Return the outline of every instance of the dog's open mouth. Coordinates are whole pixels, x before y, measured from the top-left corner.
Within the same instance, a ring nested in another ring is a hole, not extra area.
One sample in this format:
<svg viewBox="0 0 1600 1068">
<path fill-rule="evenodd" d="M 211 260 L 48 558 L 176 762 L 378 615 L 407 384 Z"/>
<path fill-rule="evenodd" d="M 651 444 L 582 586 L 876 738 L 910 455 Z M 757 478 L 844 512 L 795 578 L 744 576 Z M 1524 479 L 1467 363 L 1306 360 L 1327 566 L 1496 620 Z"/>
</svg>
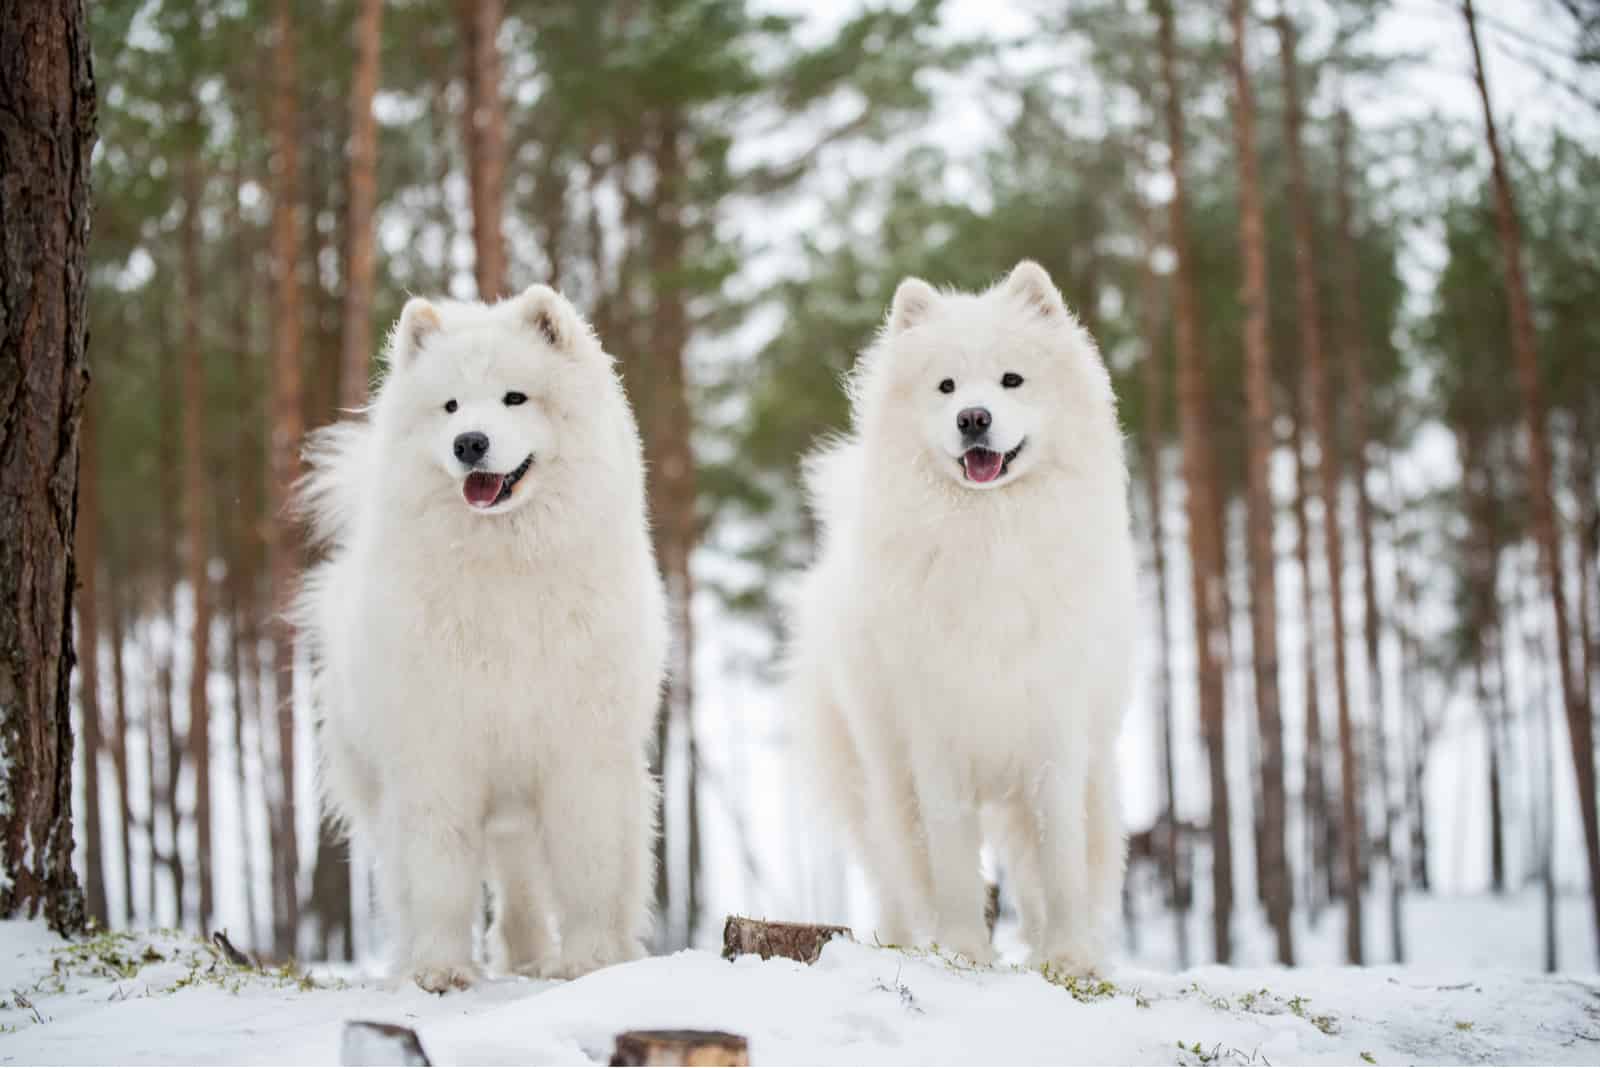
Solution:
<svg viewBox="0 0 1600 1068">
<path fill-rule="evenodd" d="M 958 461 L 968 481 L 981 484 L 993 482 L 1003 476 L 1007 471 L 1011 462 L 1020 454 L 1026 442 L 1026 438 L 1012 449 L 1004 453 L 981 447 L 974 447 L 966 451 Z"/>
<path fill-rule="evenodd" d="M 484 471 L 473 471 L 468 474 L 463 484 L 462 492 L 467 503 L 478 510 L 491 508 L 509 499 L 516 484 L 531 468 L 534 458 L 531 454 L 511 472 L 501 474 Z"/>
</svg>

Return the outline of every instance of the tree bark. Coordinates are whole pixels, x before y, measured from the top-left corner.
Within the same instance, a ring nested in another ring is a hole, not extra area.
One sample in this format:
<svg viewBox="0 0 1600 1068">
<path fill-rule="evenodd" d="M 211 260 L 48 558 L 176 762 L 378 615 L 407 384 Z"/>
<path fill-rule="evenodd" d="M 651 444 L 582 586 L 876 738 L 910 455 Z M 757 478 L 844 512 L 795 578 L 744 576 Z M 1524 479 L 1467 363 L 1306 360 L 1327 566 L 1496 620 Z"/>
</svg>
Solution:
<svg viewBox="0 0 1600 1068">
<path fill-rule="evenodd" d="M 53 930 L 72 934 L 84 926 L 85 901 L 73 867 L 70 676 L 74 659 L 71 631 L 79 428 L 88 376 L 85 360 L 86 247 L 89 229 L 89 166 L 95 135 L 95 89 L 82 0 L 59 3 L 14 3 L 0 6 L 0 213 L 6 238 L 0 244 L 0 393 L 7 416 L 0 428 L 0 595 L 0 828 L 0 917 L 44 915 Z"/>
<path fill-rule="evenodd" d="M 1258 847 L 1262 899 L 1275 934 L 1278 962 L 1291 966 L 1294 961 L 1291 918 L 1292 880 L 1285 848 L 1285 797 L 1277 631 L 1276 558 L 1274 548 L 1275 507 L 1270 482 L 1270 466 L 1275 440 L 1267 314 L 1266 244 L 1255 133 L 1255 106 L 1247 58 L 1248 8 L 1247 0 L 1230 0 L 1233 126 L 1240 183 L 1240 236 L 1244 275 L 1241 297 L 1245 315 L 1248 558 L 1250 574 L 1250 618 L 1259 747 L 1261 802 Z"/>
<path fill-rule="evenodd" d="M 1593 728 L 1586 684 L 1575 679 L 1570 628 L 1564 596 L 1564 571 L 1551 492 L 1552 464 L 1530 302 L 1522 265 L 1521 233 L 1510 179 L 1500 146 L 1486 78 L 1472 0 L 1463 0 L 1462 8 L 1474 61 L 1474 78 L 1481 101 L 1495 193 L 1497 224 L 1504 261 L 1507 300 L 1515 371 L 1523 411 L 1528 448 L 1528 492 L 1532 508 L 1534 533 L 1554 624 L 1558 673 L 1567 721 L 1585 841 L 1593 917 L 1593 934 L 1600 950 L 1600 812 L 1597 807 Z"/>
<path fill-rule="evenodd" d="M 501 214 L 504 210 L 505 132 L 504 103 L 501 94 L 501 64 L 496 37 L 502 20 L 503 0 L 457 0 L 458 21 L 465 48 L 467 101 L 463 119 L 476 254 L 475 273 L 479 298 L 490 302 L 506 294 L 506 258 Z"/>
<path fill-rule="evenodd" d="M 1341 769 L 1342 812 L 1339 828 L 1343 854 L 1346 915 L 1346 958 L 1357 965 L 1364 960 L 1361 888 L 1364 831 L 1358 789 L 1359 775 L 1349 695 L 1343 591 L 1343 553 L 1339 503 L 1342 480 L 1325 355 L 1320 332 L 1321 315 L 1315 270 L 1315 244 L 1310 197 L 1301 142 L 1301 117 L 1294 23 L 1284 14 L 1277 19 L 1285 87 L 1285 138 L 1288 150 L 1295 253 L 1295 276 L 1301 347 L 1306 367 L 1311 414 L 1318 457 L 1318 478 L 1324 509 L 1324 534 L 1332 633 Z"/>
<path fill-rule="evenodd" d="M 1304 676 L 1304 835 L 1307 854 L 1306 904 L 1310 920 L 1315 926 L 1331 890 L 1332 866 L 1336 843 L 1331 840 L 1333 829 L 1328 817 L 1324 764 L 1325 747 L 1316 661 L 1318 652 L 1315 580 L 1311 554 L 1311 528 L 1308 511 L 1311 478 L 1306 459 L 1302 428 L 1311 401 L 1303 388 L 1295 389 L 1291 426 L 1291 449 L 1295 458 L 1296 486 L 1293 510 L 1297 534 L 1296 552 L 1300 577 L 1303 636 L 1301 652 Z"/>
<path fill-rule="evenodd" d="M 1343 364 L 1347 374 L 1350 445 L 1354 464 L 1352 479 L 1356 492 L 1356 515 L 1362 578 L 1363 614 L 1362 628 L 1366 666 L 1366 697 L 1371 719 L 1372 745 L 1371 754 L 1382 813 L 1381 846 L 1389 878 L 1391 950 L 1395 963 L 1405 961 L 1403 922 L 1403 870 L 1396 860 L 1394 826 L 1397 820 L 1388 759 L 1388 703 L 1385 698 L 1380 649 L 1382 622 L 1378 599 L 1374 545 L 1375 523 L 1368 479 L 1370 432 L 1368 414 L 1368 385 L 1359 288 L 1359 270 L 1354 229 L 1353 191 L 1354 173 L 1351 162 L 1351 120 L 1348 111 L 1340 109 L 1336 131 L 1336 256 L 1340 313 L 1335 319 Z"/>
<path fill-rule="evenodd" d="M 340 392 L 339 405 L 347 410 L 364 407 L 368 398 L 372 349 L 372 312 L 375 262 L 374 243 L 374 217 L 376 201 L 377 124 L 372 105 L 379 79 L 381 34 L 382 0 L 361 0 L 354 32 L 355 64 L 351 90 L 350 135 L 348 149 L 345 294 L 342 317 Z"/>
<path fill-rule="evenodd" d="M 1143 307 L 1140 319 L 1144 345 L 1141 373 L 1145 414 L 1141 430 L 1145 458 L 1147 502 L 1155 579 L 1159 638 L 1155 645 L 1156 703 L 1161 735 L 1161 766 L 1162 802 L 1166 823 L 1164 838 L 1157 848 L 1164 849 L 1180 971 L 1189 967 L 1190 955 L 1187 924 L 1187 896 L 1181 878 L 1179 818 L 1177 807 L 1171 669 L 1168 656 L 1170 621 L 1165 533 L 1165 500 L 1161 459 L 1166 405 L 1166 384 L 1159 356 L 1160 318 L 1157 310 L 1165 304 L 1155 263 L 1158 238 L 1156 208 L 1152 203 L 1143 212 L 1144 246 L 1141 264 Z"/>
<path fill-rule="evenodd" d="M 128 755 L 129 720 L 128 716 L 126 670 L 123 644 L 125 640 L 125 598 L 118 573 L 110 568 L 108 563 L 109 642 L 111 647 L 115 724 L 111 746 L 117 782 L 119 842 L 122 861 L 124 906 L 122 925 L 127 928 L 134 925 L 136 913 L 134 890 L 132 848 L 132 818 Z"/>
<path fill-rule="evenodd" d="M 274 815 L 275 917 L 275 953 L 282 959 L 294 956 L 299 923 L 297 817 L 295 776 L 294 637 L 286 615 L 298 571 L 299 551 L 297 532 L 289 515 L 288 502 L 299 471 L 299 450 L 303 433 L 301 343 L 301 298 L 298 274 L 301 249 L 296 61 L 292 0 L 277 0 L 274 9 L 274 86 L 271 125 L 272 157 L 272 256 L 275 308 L 272 377 L 269 501 L 270 518 L 266 526 L 266 548 L 273 609 L 272 629 L 278 736 L 279 791 Z"/>
<path fill-rule="evenodd" d="M 100 771 L 103 729 L 98 658 L 99 645 L 97 568 L 99 557 L 99 517 L 98 484 L 95 405 L 88 405 L 81 427 L 75 569 L 79 577 L 77 594 L 79 686 L 84 766 L 84 806 L 83 819 L 85 854 L 84 884 L 88 917 L 104 927 L 109 925 L 104 868 Z"/>
<path fill-rule="evenodd" d="M 196 149 L 191 151 L 183 163 L 184 210 L 180 235 L 183 285 L 183 436 L 184 520 L 186 529 L 187 575 L 193 606 L 188 707 L 187 749 L 195 776 L 196 867 L 199 886 L 199 924 L 202 932 L 210 930 L 214 907 L 214 884 L 212 866 L 212 812 L 210 790 L 210 712 L 207 689 L 210 666 L 211 593 L 209 575 L 210 555 L 208 461 L 204 414 L 207 409 L 204 361 L 198 318 L 204 297 L 200 280 L 199 216 L 204 185 Z"/>
<path fill-rule="evenodd" d="M 1224 564 L 1219 530 L 1207 367 L 1201 350 L 1192 256 L 1188 240 L 1182 89 L 1177 69 L 1174 16 L 1170 0 L 1156 0 L 1170 167 L 1174 185 L 1170 203 L 1169 238 L 1176 252 L 1175 309 L 1178 402 L 1186 498 L 1201 723 L 1207 749 L 1211 795 L 1213 943 L 1216 960 L 1226 964 L 1231 958 L 1231 925 L 1233 902 L 1232 850 L 1227 772 L 1223 674 L 1227 642 Z"/>
</svg>

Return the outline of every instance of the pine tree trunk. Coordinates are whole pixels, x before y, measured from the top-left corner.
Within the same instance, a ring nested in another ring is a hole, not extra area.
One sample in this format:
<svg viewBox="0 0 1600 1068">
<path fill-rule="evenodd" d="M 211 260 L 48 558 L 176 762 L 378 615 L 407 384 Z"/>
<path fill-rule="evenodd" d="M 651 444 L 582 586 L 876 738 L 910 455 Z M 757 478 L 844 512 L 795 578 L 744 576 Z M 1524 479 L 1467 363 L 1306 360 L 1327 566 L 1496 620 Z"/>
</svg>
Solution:
<svg viewBox="0 0 1600 1068">
<path fill-rule="evenodd" d="M 1302 428 L 1310 401 L 1303 388 L 1296 388 L 1293 398 L 1290 447 L 1295 459 L 1296 483 L 1293 511 L 1297 534 L 1296 550 L 1301 590 L 1300 604 L 1303 632 L 1301 652 L 1304 676 L 1304 835 L 1307 854 L 1306 905 L 1312 925 L 1316 925 L 1331 887 L 1332 860 L 1335 844 L 1331 839 L 1332 826 L 1328 818 L 1324 765 L 1325 745 L 1321 717 L 1319 686 L 1316 662 L 1318 649 L 1314 571 L 1311 556 L 1311 527 L 1307 508 L 1311 479 L 1306 459 Z"/>
<path fill-rule="evenodd" d="M 83 4 L 69 3 L 11 3 L 0 6 L 0 213 L 6 238 L 0 244 L 0 394 L 7 398 L 8 414 L 0 430 L 0 557 L 0 648 L 6 649 L 0 686 L 0 848 L 0 917 L 44 915 L 53 930 L 70 934 L 84 927 L 84 899 L 73 866 L 70 676 L 74 660 L 71 615 L 80 417 L 88 377 L 85 361 L 86 246 L 89 228 L 89 167 L 95 135 L 95 92 Z"/>
<path fill-rule="evenodd" d="M 660 114 L 651 153 L 656 180 L 647 220 L 652 314 L 648 324 L 648 346 L 635 353 L 635 366 L 644 372 L 650 408 L 642 422 L 647 469 L 647 485 L 657 556 L 667 590 L 672 652 L 663 713 L 684 730 L 687 754 L 696 751 L 693 700 L 692 553 L 698 538 L 694 460 L 691 447 L 692 414 L 688 402 L 686 366 L 689 326 L 684 294 L 676 280 L 684 256 L 686 235 L 681 215 L 685 198 L 680 118 L 669 110 Z M 695 919 L 688 911 L 681 940 L 686 941 Z M 697 777 L 686 768 L 685 787 L 696 791 Z M 694 888 L 686 887 L 686 908 L 696 904 Z M 689 797 L 688 810 L 697 818 L 697 798 Z M 694 829 L 685 829 L 691 844 L 698 835 Z M 689 871 L 694 868 L 691 848 Z"/>
<path fill-rule="evenodd" d="M 83 820 L 85 855 L 84 885 L 88 917 L 103 926 L 109 925 L 104 868 L 100 768 L 103 729 L 98 658 L 99 643 L 97 575 L 99 530 L 98 471 L 96 441 L 99 405 L 89 404 L 81 424 L 75 570 L 79 578 L 77 594 L 77 654 L 80 671 L 79 688 L 84 768 L 84 803 Z"/>
<path fill-rule="evenodd" d="M 1141 374 L 1145 415 L 1141 428 L 1152 556 L 1156 587 L 1158 640 L 1155 644 L 1155 697 L 1161 736 L 1161 798 L 1166 830 L 1157 848 L 1164 849 L 1179 969 L 1187 969 L 1190 959 L 1187 923 L 1188 909 L 1180 859 L 1180 831 L 1177 804 L 1171 670 L 1168 653 L 1171 632 L 1166 554 L 1164 485 L 1161 459 L 1166 407 L 1166 385 L 1159 354 L 1160 321 L 1158 311 L 1165 303 L 1155 263 L 1158 221 L 1154 204 L 1144 210 L 1144 247 L 1141 258 L 1143 308 L 1140 319 L 1144 345 Z"/>
<path fill-rule="evenodd" d="M 234 159 L 227 220 L 228 230 L 236 236 L 236 295 L 231 323 L 232 343 L 245 409 L 239 413 L 232 453 L 239 503 L 229 518 L 231 541 L 226 580 L 229 671 L 232 687 L 232 737 L 241 875 L 244 884 L 249 945 L 259 952 L 267 945 L 257 925 L 259 916 L 248 772 L 247 727 L 253 724 L 258 741 L 265 721 L 260 702 L 260 668 L 256 658 L 258 638 L 254 622 L 259 612 L 258 581 L 262 452 L 257 432 L 254 399 L 259 395 L 258 356 L 252 333 L 251 298 L 257 291 L 254 231 L 246 231 L 240 212 L 246 177 L 243 157 Z"/>
<path fill-rule="evenodd" d="M 210 712 L 207 689 L 210 665 L 211 593 L 209 575 L 210 558 L 208 460 L 204 415 L 207 409 L 203 353 L 198 318 L 203 299 L 200 277 L 198 221 L 204 184 L 198 158 L 192 151 L 184 161 L 183 181 L 185 204 L 180 236 L 184 293 L 183 298 L 183 470 L 188 582 L 193 604 L 189 690 L 188 755 L 195 773 L 196 866 L 199 885 L 199 922 L 202 933 L 209 932 L 214 911 L 214 886 L 212 866 L 212 814 L 210 790 Z"/>
<path fill-rule="evenodd" d="M 1318 457 L 1318 478 L 1324 509 L 1324 535 L 1332 634 L 1340 753 L 1342 806 L 1339 832 L 1342 843 L 1346 913 L 1346 958 L 1351 964 L 1364 961 L 1361 889 L 1364 833 L 1358 784 L 1359 772 L 1349 696 L 1343 592 L 1343 552 L 1339 501 L 1342 482 L 1327 369 L 1320 333 L 1321 315 L 1314 264 L 1316 256 L 1310 196 L 1301 142 L 1301 118 L 1294 24 L 1287 16 L 1279 16 L 1278 24 L 1285 89 L 1285 138 L 1288 150 L 1295 251 L 1295 275 L 1301 347 L 1306 366 L 1308 393 Z"/>
<path fill-rule="evenodd" d="M 465 48 L 467 101 L 463 119 L 473 223 L 476 283 L 480 299 L 495 300 L 506 292 L 506 258 L 501 214 L 504 210 L 505 132 L 504 103 L 501 94 L 501 64 L 496 37 L 502 20 L 503 0 L 457 0 L 458 21 Z"/>
<path fill-rule="evenodd" d="M 1258 848 L 1262 898 L 1276 938 L 1278 962 L 1291 966 L 1294 961 L 1291 920 L 1292 878 L 1285 849 L 1286 812 L 1277 633 L 1276 561 L 1274 547 L 1275 506 L 1270 483 L 1270 467 L 1275 441 L 1267 315 L 1266 248 L 1255 132 L 1255 106 L 1246 53 L 1248 25 L 1246 0 L 1230 0 L 1232 32 L 1231 64 L 1234 94 L 1233 125 L 1240 182 L 1241 252 L 1244 265 L 1242 300 L 1245 316 L 1248 548 L 1251 591 L 1251 636 L 1259 743 L 1261 799 Z"/>
<path fill-rule="evenodd" d="M 126 667 L 124 662 L 125 620 L 125 596 L 119 574 L 112 569 L 108 560 L 109 641 L 111 645 L 115 727 L 111 745 L 117 781 L 119 843 L 122 860 L 124 907 L 122 927 L 131 927 L 135 924 L 136 908 L 133 874 L 131 795 L 128 756 L 129 721 Z"/>
<path fill-rule="evenodd" d="M 299 551 L 297 534 L 287 513 L 288 500 L 299 473 L 299 450 L 303 433 L 301 343 L 301 298 L 298 274 L 301 250 L 296 61 L 292 0 L 277 0 L 274 9 L 274 86 L 271 122 L 272 158 L 272 257 L 274 280 L 274 347 L 272 365 L 269 513 L 265 534 L 273 610 L 271 623 L 277 710 L 279 785 L 273 823 L 275 878 L 275 954 L 284 960 L 295 954 L 299 921 L 294 684 L 294 637 L 285 615 L 298 571 Z"/>
<path fill-rule="evenodd" d="M 1176 253 L 1175 312 L 1179 419 L 1186 497 L 1201 722 L 1207 750 L 1211 793 L 1213 908 L 1213 942 L 1216 959 L 1223 964 L 1231 960 L 1231 925 L 1233 902 L 1232 850 L 1227 773 L 1223 671 L 1226 658 L 1228 617 L 1225 601 L 1224 576 L 1206 364 L 1201 349 L 1192 257 L 1187 237 L 1182 90 L 1178 77 L 1174 17 L 1170 0 L 1156 0 L 1170 163 L 1174 186 L 1170 206 L 1170 240 Z"/>
<path fill-rule="evenodd" d="M 1388 714 L 1383 681 L 1380 649 L 1382 620 L 1378 603 L 1374 543 L 1374 518 L 1368 479 L 1368 449 L 1370 441 L 1365 346 L 1361 336 L 1362 322 L 1358 266 L 1353 216 L 1353 171 L 1350 158 L 1351 124 L 1349 113 L 1341 109 L 1336 132 L 1336 255 L 1340 314 L 1335 317 L 1343 364 L 1347 374 L 1350 445 L 1354 463 L 1352 478 L 1356 492 L 1356 513 L 1362 576 L 1364 650 L 1366 663 L 1367 697 L 1373 741 L 1370 761 L 1375 769 L 1382 815 L 1381 846 L 1388 872 L 1390 899 L 1390 932 L 1393 960 L 1398 963 L 1405 959 L 1402 913 L 1403 872 L 1395 857 L 1394 826 L 1397 820 L 1387 757 Z"/>
<path fill-rule="evenodd" d="M 1463 0 L 1462 8 L 1474 59 L 1474 77 L 1482 106 L 1492 170 L 1498 228 L 1505 269 L 1505 279 L 1515 371 L 1525 422 L 1528 447 L 1528 492 L 1533 514 L 1534 533 L 1555 628 L 1557 667 L 1566 714 L 1585 842 L 1593 917 L 1593 934 L 1600 947 L 1600 811 L 1597 806 L 1594 742 L 1587 686 L 1574 679 L 1571 635 L 1564 596 L 1563 564 L 1551 493 L 1552 467 L 1543 389 L 1539 371 L 1532 314 L 1522 266 L 1521 234 L 1510 179 L 1501 150 L 1487 84 L 1472 0 Z"/>
<path fill-rule="evenodd" d="M 341 342 L 340 407 L 351 410 L 365 406 L 368 396 L 372 347 L 371 325 L 375 266 L 373 224 L 376 200 L 377 124 L 372 102 L 379 82 L 382 0 L 361 0 L 354 32 L 355 67 L 352 81 L 347 183 L 346 263 Z"/>
</svg>

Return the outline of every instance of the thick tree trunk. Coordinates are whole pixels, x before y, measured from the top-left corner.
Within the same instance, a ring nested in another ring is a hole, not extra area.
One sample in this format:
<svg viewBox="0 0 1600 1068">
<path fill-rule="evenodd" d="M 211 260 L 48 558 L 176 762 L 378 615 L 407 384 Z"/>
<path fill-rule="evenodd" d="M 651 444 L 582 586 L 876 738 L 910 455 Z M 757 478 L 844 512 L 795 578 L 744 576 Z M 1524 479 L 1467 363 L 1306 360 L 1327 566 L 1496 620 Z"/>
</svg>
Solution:
<svg viewBox="0 0 1600 1068">
<path fill-rule="evenodd" d="M 1516 378 L 1522 405 L 1528 444 L 1528 492 L 1532 508 L 1534 532 L 1555 629 L 1557 665 L 1567 720 L 1586 850 L 1593 918 L 1593 934 L 1600 948 L 1600 811 L 1597 806 L 1593 728 L 1586 685 L 1575 678 L 1572 640 L 1564 595 L 1564 570 L 1551 492 L 1552 465 L 1531 308 L 1522 266 L 1521 234 L 1510 179 L 1500 146 L 1485 73 L 1472 0 L 1463 0 L 1462 8 L 1474 60 L 1474 76 L 1483 110 L 1486 138 L 1491 158 L 1499 237 L 1504 260 L 1507 301 Z"/>
<path fill-rule="evenodd" d="M 109 926 L 104 869 L 100 768 L 103 730 L 98 657 L 99 645 L 97 568 L 99 559 L 99 513 L 96 438 L 98 405 L 90 405 L 81 426 L 75 570 L 79 577 L 77 594 L 79 687 L 84 766 L 84 803 L 83 820 L 85 852 L 84 884 L 88 917 L 104 926 Z"/>
<path fill-rule="evenodd" d="M 351 90 L 350 136 L 348 146 L 346 249 L 346 281 L 342 317 L 340 392 L 340 407 L 353 410 L 367 404 L 372 350 L 371 325 L 375 266 L 373 222 L 376 202 L 377 124 L 372 105 L 379 79 L 381 34 L 382 0 L 362 0 L 354 30 L 355 66 Z"/>
<path fill-rule="evenodd" d="M 210 550 L 209 517 L 212 497 L 208 481 L 208 454 L 204 417 L 207 408 L 203 352 L 198 319 L 203 297 L 200 278 L 198 221 L 204 182 L 197 155 L 191 152 L 184 162 L 183 180 L 185 205 L 180 234 L 183 281 L 183 440 L 184 515 L 187 550 L 186 576 L 193 604 L 189 689 L 188 755 L 195 773 L 196 866 L 199 886 L 199 930 L 209 932 L 214 911 L 214 883 L 212 867 L 212 811 L 210 791 L 210 711 L 207 691 L 212 603 L 209 575 Z"/>
<path fill-rule="evenodd" d="M 1144 246 L 1141 262 L 1143 308 L 1140 318 L 1144 347 L 1141 375 L 1146 414 L 1141 427 L 1153 568 L 1156 584 L 1158 640 L 1155 644 L 1155 697 L 1161 736 L 1160 766 L 1162 807 L 1166 824 L 1163 839 L 1156 847 L 1165 851 L 1176 946 L 1180 970 L 1189 967 L 1190 955 L 1187 924 L 1187 894 L 1182 882 L 1179 821 L 1177 805 L 1171 668 L 1169 662 L 1170 619 L 1165 534 L 1165 500 L 1161 458 L 1167 400 L 1165 378 L 1160 361 L 1160 309 L 1165 303 L 1155 263 L 1158 221 L 1154 204 L 1144 210 Z"/>
<path fill-rule="evenodd" d="M 0 6 L 0 182 L 0 211 L 6 237 L 0 244 L 0 390 L 8 414 L 0 430 L 0 645 L 5 651 L 0 676 L 0 899 L 0 917 L 44 915 L 52 928 L 66 934 L 83 928 L 84 898 L 72 865 L 71 603 L 73 588 L 79 421 L 88 377 L 85 362 L 86 246 L 89 228 L 89 166 L 95 135 L 95 94 L 83 3 L 70 0 L 62 3 L 11 3 Z"/>
<path fill-rule="evenodd" d="M 458 20 L 465 51 L 467 100 L 463 119 L 476 254 L 475 271 L 479 299 L 494 300 L 506 293 L 506 259 L 502 221 L 506 146 L 504 104 L 501 94 L 501 62 L 496 39 L 502 17 L 503 0 L 456 0 Z"/>
<path fill-rule="evenodd" d="M 1251 598 L 1251 635 L 1259 745 L 1261 805 L 1257 843 L 1262 897 L 1275 936 L 1279 963 L 1294 964 L 1291 917 L 1292 879 L 1285 847 L 1286 812 L 1277 633 L 1276 561 L 1274 547 L 1275 506 L 1270 483 L 1270 465 L 1275 442 L 1271 368 L 1268 333 L 1265 230 L 1255 135 L 1255 106 L 1247 59 L 1248 5 L 1245 0 L 1231 0 L 1233 103 L 1233 126 L 1240 181 L 1241 251 L 1244 267 L 1242 298 L 1245 315 L 1248 546 Z"/>
<path fill-rule="evenodd" d="M 1301 141 L 1301 119 L 1294 24 L 1287 16 L 1279 16 L 1278 24 L 1285 89 L 1285 138 L 1288 150 L 1295 251 L 1295 278 L 1302 353 L 1305 361 L 1312 421 L 1318 456 L 1318 479 L 1324 507 L 1324 533 L 1331 621 L 1340 752 L 1342 801 L 1340 827 L 1344 867 L 1347 960 L 1355 965 L 1364 959 L 1361 903 L 1363 835 L 1356 747 L 1349 696 L 1343 592 L 1343 552 L 1339 504 L 1341 483 L 1339 451 L 1333 428 L 1332 398 L 1320 331 L 1321 315 L 1315 270 L 1316 250 L 1310 198 Z"/>
<path fill-rule="evenodd" d="M 662 714 L 681 725 L 691 761 L 696 750 L 693 702 L 692 552 L 698 539 L 695 468 L 691 445 L 692 414 L 688 402 L 686 363 L 689 327 L 685 297 L 676 280 L 685 252 L 686 233 L 681 215 L 685 197 L 680 118 L 669 110 L 659 116 L 652 151 L 656 182 L 646 221 L 652 306 L 647 339 L 635 334 L 635 345 L 644 346 L 633 354 L 634 380 L 646 388 L 634 398 L 645 407 L 642 427 L 648 474 L 647 487 L 658 561 L 666 586 L 673 645 Z M 678 940 L 686 942 L 696 921 L 698 887 L 686 885 L 685 922 Z M 691 882 L 698 874 L 693 854 L 699 834 L 686 827 L 689 849 L 686 866 Z M 697 778 L 692 767 L 685 769 L 685 788 L 697 790 Z M 698 800 L 690 796 L 688 810 L 697 819 Z"/>
<path fill-rule="evenodd" d="M 1223 673 L 1227 647 L 1224 562 L 1220 539 L 1207 370 L 1201 350 L 1192 256 L 1187 237 L 1182 90 L 1178 77 L 1174 19 L 1171 0 L 1158 0 L 1159 37 L 1170 164 L 1174 185 L 1170 206 L 1170 239 L 1176 253 L 1175 308 L 1179 420 L 1183 451 L 1196 649 L 1199 668 L 1199 705 L 1208 758 L 1211 798 L 1213 905 L 1213 942 L 1216 959 L 1224 964 L 1231 959 L 1231 926 L 1233 899 L 1231 820 L 1228 791 Z"/>
<path fill-rule="evenodd" d="M 294 639 L 285 615 L 298 571 L 299 553 L 297 533 L 288 514 L 288 500 L 299 473 L 299 450 L 303 435 L 301 343 L 301 298 L 298 274 L 301 249 L 296 61 L 292 0 L 277 0 L 274 10 L 274 86 L 271 122 L 273 215 L 272 220 L 272 258 L 274 281 L 274 347 L 272 363 L 269 514 L 265 535 L 273 611 L 272 624 L 278 739 L 279 790 L 273 824 L 275 879 L 275 954 L 286 959 L 294 955 L 299 922 L 294 685 Z"/>
</svg>

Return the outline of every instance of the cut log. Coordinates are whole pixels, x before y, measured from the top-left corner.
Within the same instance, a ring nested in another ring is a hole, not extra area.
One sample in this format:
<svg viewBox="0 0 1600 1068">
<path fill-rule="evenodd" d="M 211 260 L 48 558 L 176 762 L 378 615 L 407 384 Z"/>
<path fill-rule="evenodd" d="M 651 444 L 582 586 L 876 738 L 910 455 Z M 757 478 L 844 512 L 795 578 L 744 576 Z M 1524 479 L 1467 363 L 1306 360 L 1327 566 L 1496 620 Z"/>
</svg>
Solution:
<svg viewBox="0 0 1600 1068">
<path fill-rule="evenodd" d="M 724 1032 L 687 1030 L 626 1031 L 616 1035 L 612 1066 L 749 1066 L 748 1045 L 746 1037 Z"/>
<path fill-rule="evenodd" d="M 347 1021 L 342 1035 L 340 1064 L 348 1066 L 381 1066 L 385 1065 L 428 1066 L 432 1063 L 425 1053 L 415 1032 L 403 1026 L 371 1021 Z"/>
<path fill-rule="evenodd" d="M 212 936 L 212 942 L 218 951 L 229 964 L 239 967 L 254 969 L 259 969 L 259 965 L 256 961 L 233 944 L 225 931 L 215 931 Z"/>
<path fill-rule="evenodd" d="M 808 964 L 816 962 L 824 945 L 834 937 L 852 938 L 850 928 L 836 925 L 804 924 L 758 920 L 739 916 L 729 916 L 725 923 L 723 957 L 730 961 L 740 955 L 757 954 L 764 960 L 777 956 Z"/>
</svg>

